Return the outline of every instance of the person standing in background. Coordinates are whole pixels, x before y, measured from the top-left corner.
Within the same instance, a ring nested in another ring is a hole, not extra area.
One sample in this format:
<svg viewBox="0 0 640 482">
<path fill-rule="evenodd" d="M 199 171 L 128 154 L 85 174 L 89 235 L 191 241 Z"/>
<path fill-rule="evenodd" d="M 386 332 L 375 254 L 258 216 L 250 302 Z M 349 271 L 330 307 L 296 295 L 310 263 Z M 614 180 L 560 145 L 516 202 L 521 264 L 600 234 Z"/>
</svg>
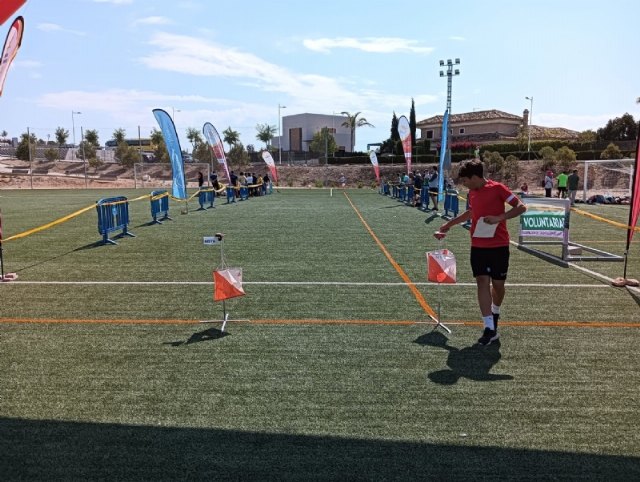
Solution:
<svg viewBox="0 0 640 482">
<path fill-rule="evenodd" d="M 544 182 L 545 196 L 549 198 L 552 197 L 552 192 L 554 180 L 553 179 L 553 172 L 550 170 L 548 170 L 545 176 Z"/>
<path fill-rule="evenodd" d="M 568 176 L 567 183 L 568 196 L 571 202 L 571 206 L 575 205 L 575 200 L 578 188 L 579 180 L 580 179 L 577 173 L 578 173 L 577 169 L 574 169 L 571 175 Z"/>
<path fill-rule="evenodd" d="M 567 171 L 562 171 L 557 177 L 558 198 L 562 198 L 563 199 L 567 197 L 567 184 L 568 176 L 566 172 Z"/>
</svg>

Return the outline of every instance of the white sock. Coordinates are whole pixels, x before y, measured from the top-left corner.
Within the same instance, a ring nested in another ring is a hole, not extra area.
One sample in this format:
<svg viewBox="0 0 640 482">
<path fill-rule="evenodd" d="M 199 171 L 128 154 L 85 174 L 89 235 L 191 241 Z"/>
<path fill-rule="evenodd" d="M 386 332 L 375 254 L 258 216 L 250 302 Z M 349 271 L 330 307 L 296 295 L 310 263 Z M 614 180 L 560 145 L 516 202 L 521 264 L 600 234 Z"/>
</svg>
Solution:
<svg viewBox="0 0 640 482">
<path fill-rule="evenodd" d="M 500 314 L 500 306 L 498 306 L 492 303 L 491 307 L 492 313 L 496 314 Z"/>
<path fill-rule="evenodd" d="M 490 315 L 486 316 L 482 316 L 485 328 L 488 328 L 492 330 L 495 330 L 493 318 L 493 315 Z"/>
</svg>

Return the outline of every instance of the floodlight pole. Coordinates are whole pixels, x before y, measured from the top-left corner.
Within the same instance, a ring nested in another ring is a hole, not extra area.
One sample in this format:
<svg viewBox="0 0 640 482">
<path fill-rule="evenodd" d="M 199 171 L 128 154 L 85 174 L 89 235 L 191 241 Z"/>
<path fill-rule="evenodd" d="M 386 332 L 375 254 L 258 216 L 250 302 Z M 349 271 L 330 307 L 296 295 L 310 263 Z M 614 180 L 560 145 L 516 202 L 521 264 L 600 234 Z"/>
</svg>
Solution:
<svg viewBox="0 0 640 482">
<path fill-rule="evenodd" d="M 451 109 L 452 89 L 452 77 L 460 75 L 460 70 L 456 68 L 454 70 L 454 65 L 460 65 L 460 59 L 455 57 L 455 60 L 449 59 L 446 60 L 447 71 L 439 70 L 440 77 L 444 77 L 446 74 L 447 80 L 447 100 L 446 109 L 449 115 L 449 119 L 451 119 L 452 113 Z M 447 145 L 447 150 L 448 162 L 444 164 L 450 169 L 451 163 L 451 140 Z M 445 61 L 440 59 L 439 63 L 440 67 L 445 67 Z M 445 175 L 442 172 L 438 175 Z M 443 133 L 442 138 L 444 137 L 445 133 Z"/>
</svg>

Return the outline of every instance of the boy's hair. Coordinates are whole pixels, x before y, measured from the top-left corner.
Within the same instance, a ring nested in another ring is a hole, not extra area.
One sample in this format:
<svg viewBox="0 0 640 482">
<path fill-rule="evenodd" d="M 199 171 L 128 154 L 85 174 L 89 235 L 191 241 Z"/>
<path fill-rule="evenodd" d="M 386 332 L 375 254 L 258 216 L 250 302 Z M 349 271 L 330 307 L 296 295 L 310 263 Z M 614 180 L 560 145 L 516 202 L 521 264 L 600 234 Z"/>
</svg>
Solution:
<svg viewBox="0 0 640 482">
<path fill-rule="evenodd" d="M 478 159 L 474 159 L 463 162 L 458 172 L 458 177 L 470 178 L 475 175 L 481 178 L 483 177 L 483 173 L 484 167 L 482 162 Z"/>
</svg>

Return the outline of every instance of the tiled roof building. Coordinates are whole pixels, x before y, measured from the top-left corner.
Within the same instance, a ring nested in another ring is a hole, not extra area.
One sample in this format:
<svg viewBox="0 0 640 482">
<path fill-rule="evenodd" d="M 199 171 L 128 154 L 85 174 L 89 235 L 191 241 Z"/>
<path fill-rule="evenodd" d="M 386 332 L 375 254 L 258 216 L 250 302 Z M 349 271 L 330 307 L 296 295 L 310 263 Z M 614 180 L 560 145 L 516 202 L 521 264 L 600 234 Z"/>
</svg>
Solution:
<svg viewBox="0 0 640 482">
<path fill-rule="evenodd" d="M 522 116 L 517 116 L 497 109 L 456 114 L 452 114 L 449 118 L 449 142 L 473 142 L 479 144 L 506 142 L 515 142 L 520 133 L 528 138 L 529 111 L 525 109 Z M 531 140 L 576 140 L 579 132 L 559 127 L 547 127 L 531 125 Z M 437 115 L 417 122 L 417 127 L 420 131 L 422 140 L 428 139 L 432 141 L 432 145 L 441 141 L 443 115 Z"/>
</svg>

